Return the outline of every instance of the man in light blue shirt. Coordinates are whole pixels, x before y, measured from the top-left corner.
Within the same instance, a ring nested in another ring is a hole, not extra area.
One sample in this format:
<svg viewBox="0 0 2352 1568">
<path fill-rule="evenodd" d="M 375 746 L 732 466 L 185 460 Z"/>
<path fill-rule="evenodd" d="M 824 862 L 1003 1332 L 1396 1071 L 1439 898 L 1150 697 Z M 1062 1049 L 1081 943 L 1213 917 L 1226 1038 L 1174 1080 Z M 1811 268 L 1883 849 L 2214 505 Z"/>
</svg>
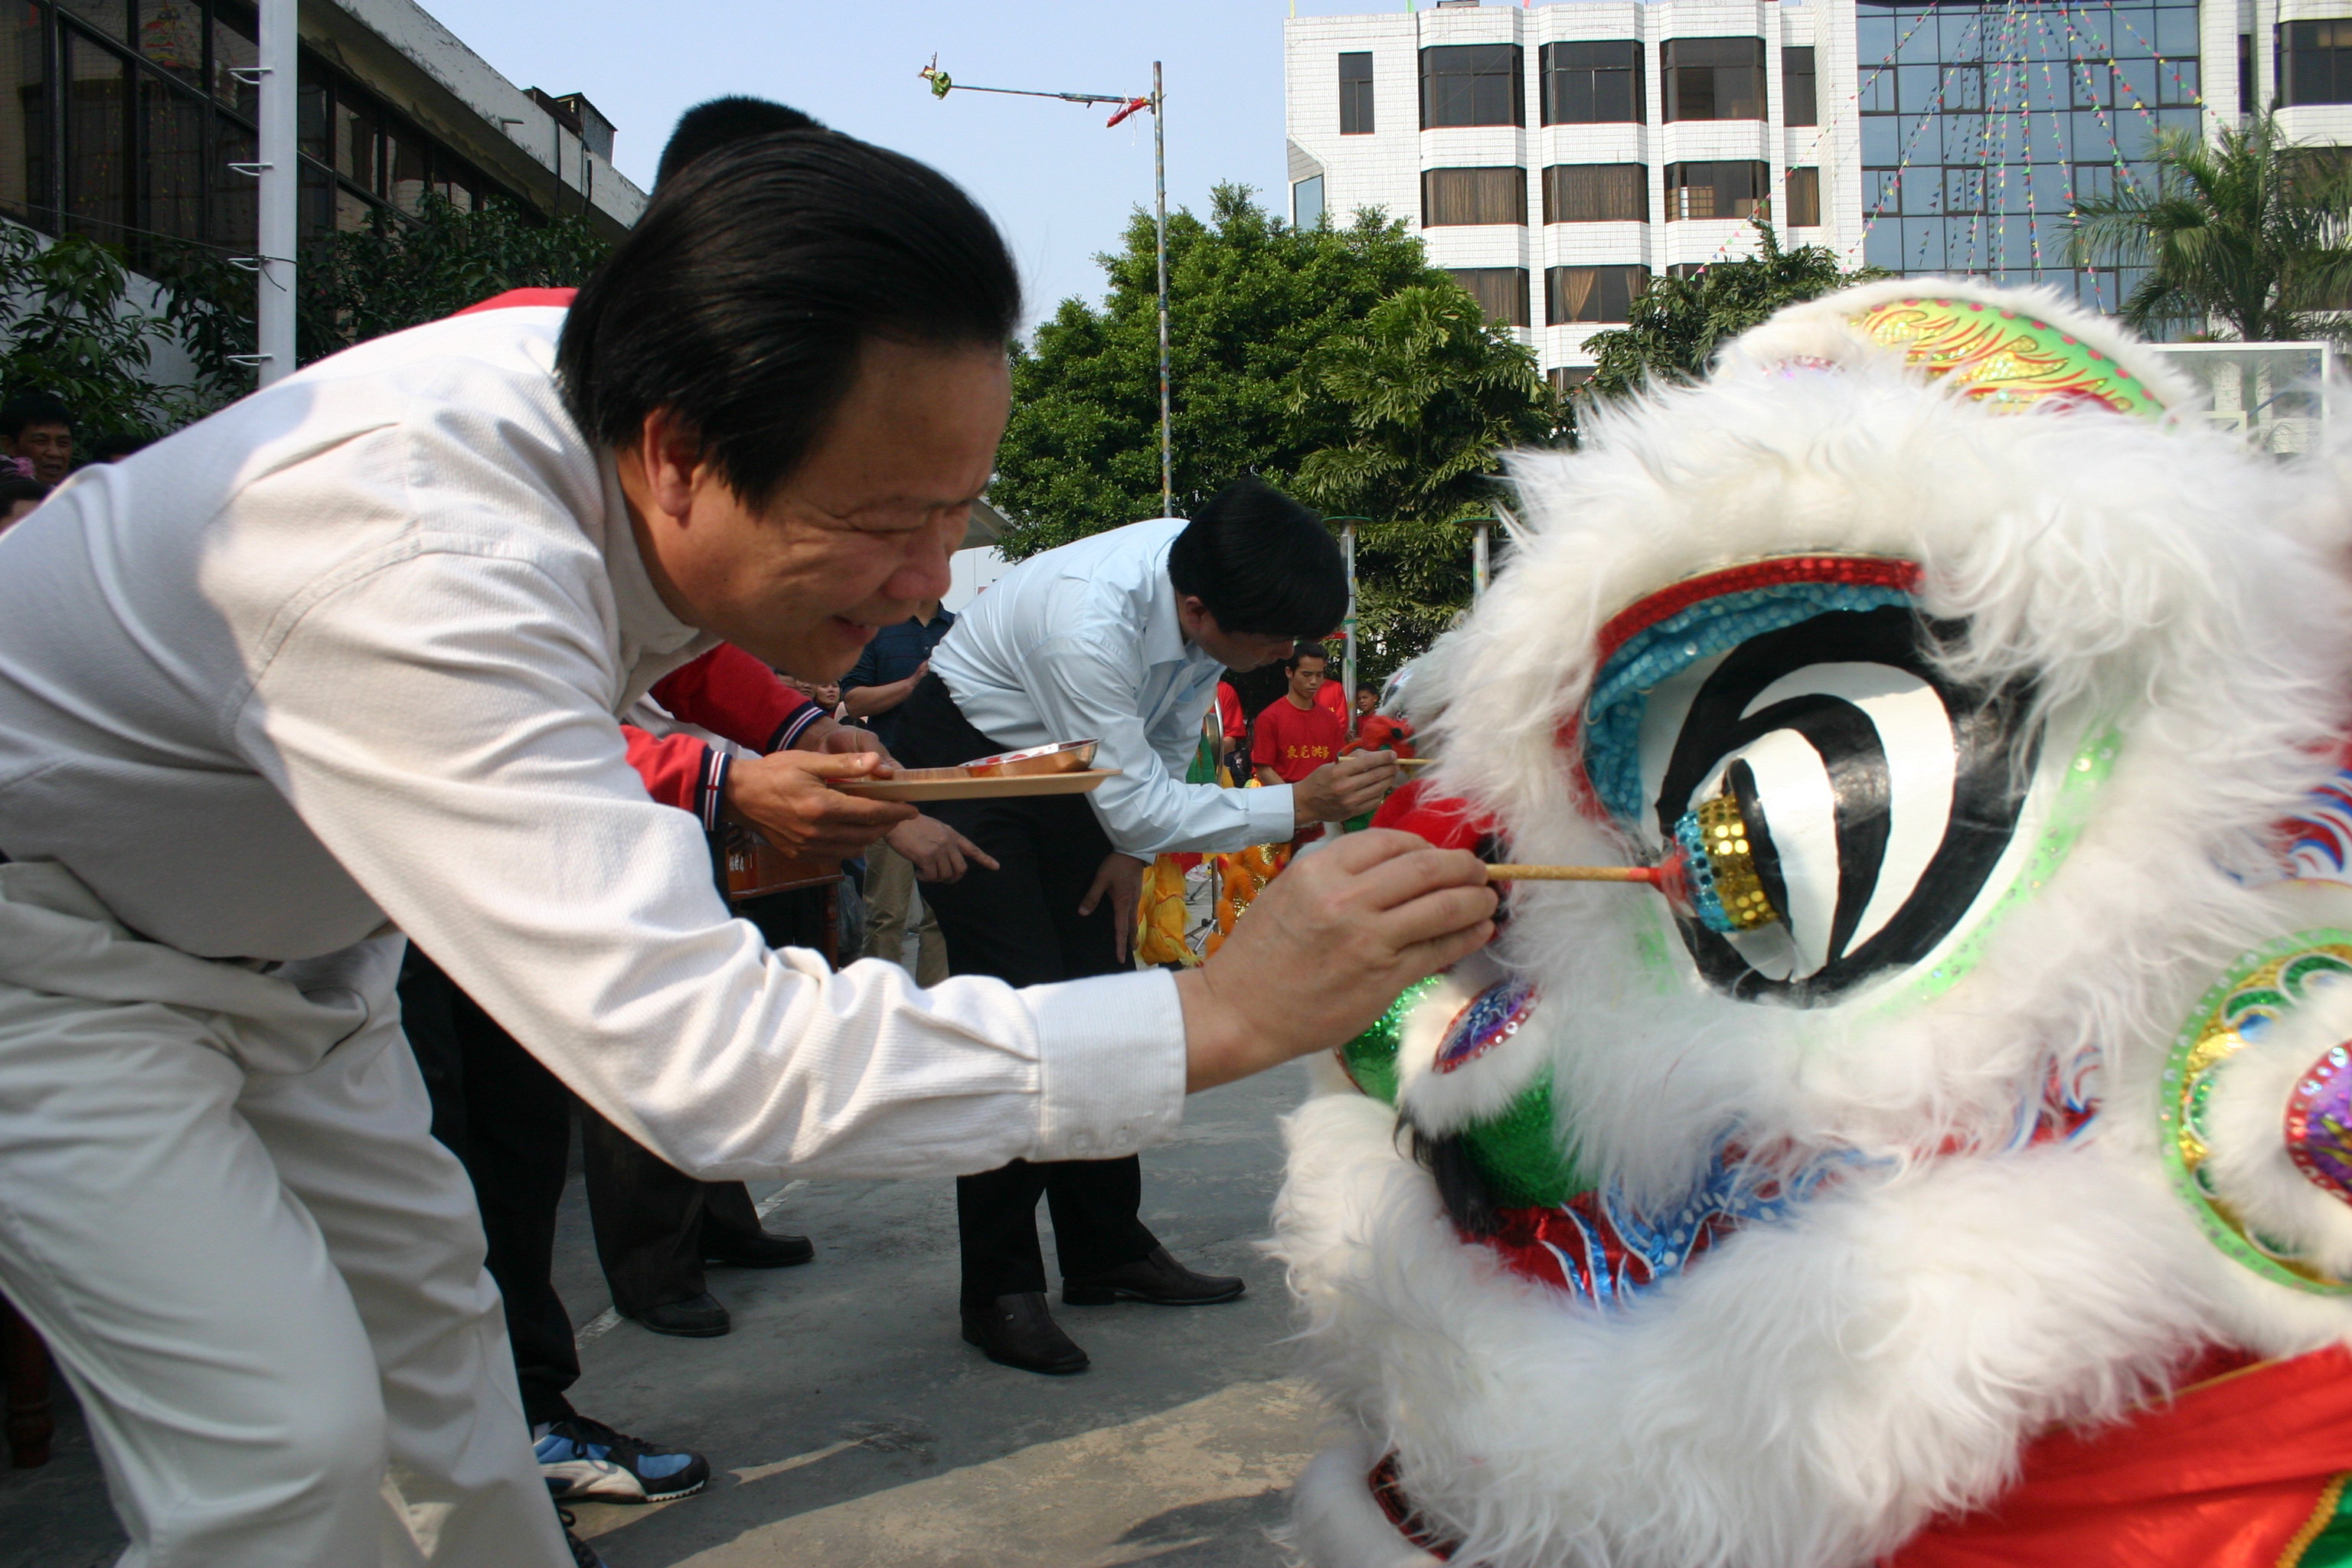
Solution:
<svg viewBox="0 0 2352 1568">
<path fill-rule="evenodd" d="M 896 754 L 909 766 L 942 765 L 1055 741 L 1097 739 L 1097 766 L 1118 771 L 1090 795 L 940 804 L 926 808 L 993 856 L 1000 867 L 928 892 L 947 941 L 950 972 L 1043 984 L 1124 968 L 1140 873 L 1159 852 L 1229 850 L 1290 839 L 1304 824 L 1350 817 L 1375 805 L 1394 778 L 1392 753 L 1355 753 L 1288 785 L 1234 790 L 1182 782 L 1223 669 L 1251 669 L 1287 656 L 1297 638 L 1325 637 L 1345 614 L 1347 582 L 1338 546 L 1316 515 L 1259 481 L 1244 479 L 1213 498 L 1195 519 L 1144 521 L 1024 561 L 976 600 L 933 652 L 930 674 L 903 705 Z M 1242 1279 L 1196 1274 L 1175 1261 L 1139 1222 L 1140 1164 L 1126 1159 L 1013 1164 L 959 1181 L 964 1336 L 1003 1363 L 1051 1373 L 1082 1371 L 1088 1358 L 1051 1320 L 1034 1214 L 1041 1194 L 1052 1205 L 1065 1304 L 1209 1304 L 1239 1297 Z"/>
</svg>

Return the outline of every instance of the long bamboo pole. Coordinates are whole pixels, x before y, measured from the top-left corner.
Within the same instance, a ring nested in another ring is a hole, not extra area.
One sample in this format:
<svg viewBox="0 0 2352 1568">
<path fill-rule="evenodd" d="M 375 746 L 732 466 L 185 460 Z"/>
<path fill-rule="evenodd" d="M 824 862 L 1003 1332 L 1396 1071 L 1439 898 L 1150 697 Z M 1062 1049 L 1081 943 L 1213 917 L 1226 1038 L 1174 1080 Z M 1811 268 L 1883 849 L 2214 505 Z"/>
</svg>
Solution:
<svg viewBox="0 0 2352 1568">
<path fill-rule="evenodd" d="M 1488 881 L 1526 880 L 1577 881 L 1658 884 L 1662 877 L 1661 868 L 1651 867 L 1580 866 L 1499 863 L 1486 867 Z"/>
</svg>

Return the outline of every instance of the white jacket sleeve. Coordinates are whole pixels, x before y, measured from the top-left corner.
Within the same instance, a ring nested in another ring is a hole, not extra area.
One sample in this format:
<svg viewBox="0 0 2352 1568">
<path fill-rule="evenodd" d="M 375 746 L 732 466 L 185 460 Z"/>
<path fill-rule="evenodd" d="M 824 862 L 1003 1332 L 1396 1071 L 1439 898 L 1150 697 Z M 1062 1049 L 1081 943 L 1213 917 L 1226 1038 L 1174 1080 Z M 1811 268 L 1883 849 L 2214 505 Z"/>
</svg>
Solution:
<svg viewBox="0 0 2352 1568">
<path fill-rule="evenodd" d="M 1139 707 L 1131 650 L 1122 654 L 1078 633 L 1042 639 L 1026 651 L 1024 688 L 1049 732 L 1068 739 L 1098 738 L 1096 766 L 1118 770 L 1118 776 L 1105 780 L 1088 797 L 1115 849 L 1146 859 L 1164 852 L 1233 851 L 1258 844 L 1287 841 L 1296 830 L 1292 788 L 1286 785 L 1245 790 L 1185 783 L 1171 773 L 1151 742 Z"/>
<path fill-rule="evenodd" d="M 1171 977 L 1154 971 L 1018 991 L 993 979 L 959 978 L 923 993 L 895 965 L 871 961 L 833 975 L 814 953 L 769 951 L 753 927 L 727 916 L 695 818 L 651 800 L 628 765 L 614 717 L 613 657 L 592 640 L 604 620 L 538 565 L 492 555 L 423 553 L 322 594 L 268 652 L 236 721 L 242 746 L 371 897 L 485 1009 L 598 1111 L 683 1169 L 711 1179 L 796 1172 L 895 1178 L 978 1172 L 1012 1160 L 1111 1157 L 1163 1138 L 1180 1119 L 1186 1067 L 1180 1010 Z"/>
</svg>

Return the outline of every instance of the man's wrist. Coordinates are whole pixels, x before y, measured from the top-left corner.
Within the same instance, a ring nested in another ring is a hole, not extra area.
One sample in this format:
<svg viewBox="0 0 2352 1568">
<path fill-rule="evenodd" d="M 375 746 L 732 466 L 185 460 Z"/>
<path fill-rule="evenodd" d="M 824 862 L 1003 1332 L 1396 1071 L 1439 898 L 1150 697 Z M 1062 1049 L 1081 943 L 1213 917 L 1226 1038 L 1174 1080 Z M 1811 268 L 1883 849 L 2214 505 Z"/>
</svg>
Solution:
<svg viewBox="0 0 2352 1568">
<path fill-rule="evenodd" d="M 1242 1078 L 1254 1070 L 1251 1036 L 1246 1020 L 1226 1004 L 1214 980 L 1202 969 L 1192 969 L 1175 976 L 1184 1032 L 1187 1094 Z"/>
</svg>

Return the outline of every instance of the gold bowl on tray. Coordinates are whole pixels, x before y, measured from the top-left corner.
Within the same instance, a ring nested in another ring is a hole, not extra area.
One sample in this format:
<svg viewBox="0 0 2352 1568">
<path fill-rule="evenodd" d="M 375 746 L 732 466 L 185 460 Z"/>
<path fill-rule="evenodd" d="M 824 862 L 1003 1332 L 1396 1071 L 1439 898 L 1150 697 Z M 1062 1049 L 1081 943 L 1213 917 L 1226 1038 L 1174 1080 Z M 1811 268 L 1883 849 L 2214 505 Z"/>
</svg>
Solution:
<svg viewBox="0 0 2352 1568">
<path fill-rule="evenodd" d="M 962 774 L 977 778 L 1033 776 L 1087 771 L 1091 767 L 1099 742 L 1092 739 L 1050 744 L 975 759 L 961 765 Z"/>
</svg>

